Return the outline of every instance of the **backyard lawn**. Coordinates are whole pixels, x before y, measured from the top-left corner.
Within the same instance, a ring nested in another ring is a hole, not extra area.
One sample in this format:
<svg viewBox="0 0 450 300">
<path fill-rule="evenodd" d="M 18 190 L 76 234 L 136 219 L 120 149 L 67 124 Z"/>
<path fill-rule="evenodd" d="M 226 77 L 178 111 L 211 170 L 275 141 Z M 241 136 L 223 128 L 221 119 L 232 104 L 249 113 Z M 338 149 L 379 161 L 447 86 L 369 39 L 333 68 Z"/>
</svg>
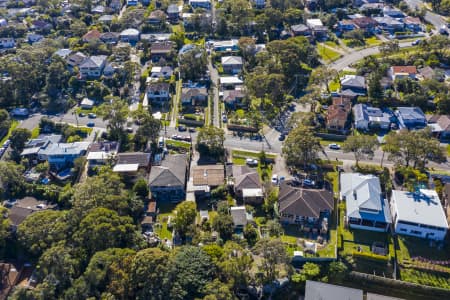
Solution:
<svg viewBox="0 0 450 300">
<path fill-rule="evenodd" d="M 174 214 L 173 213 L 173 209 L 175 208 L 175 204 L 169 203 L 159 204 L 158 207 L 159 213 L 157 217 L 157 223 L 161 224 L 161 226 L 159 227 L 155 226 L 155 233 L 162 239 L 172 239 L 172 233 L 167 227 L 169 216 L 173 219 Z"/>
<path fill-rule="evenodd" d="M 12 120 L 12 122 L 10 128 L 8 132 L 3 138 L 0 142 L 0 145 L 4 145 L 2 144 L 11 136 L 12 132 L 13 131 L 14 131 L 19 124 L 20 123 L 16 120 Z"/>
<path fill-rule="evenodd" d="M 372 37 L 366 38 L 365 41 L 366 46 L 376 46 L 381 44 L 382 43 L 381 40 L 377 39 L 377 37 L 373 36 Z"/>
<path fill-rule="evenodd" d="M 333 50 L 328 47 L 323 46 L 322 44 L 318 44 L 317 49 L 319 56 L 324 60 L 329 61 L 333 61 L 341 57 L 341 54 L 338 52 Z"/>
</svg>

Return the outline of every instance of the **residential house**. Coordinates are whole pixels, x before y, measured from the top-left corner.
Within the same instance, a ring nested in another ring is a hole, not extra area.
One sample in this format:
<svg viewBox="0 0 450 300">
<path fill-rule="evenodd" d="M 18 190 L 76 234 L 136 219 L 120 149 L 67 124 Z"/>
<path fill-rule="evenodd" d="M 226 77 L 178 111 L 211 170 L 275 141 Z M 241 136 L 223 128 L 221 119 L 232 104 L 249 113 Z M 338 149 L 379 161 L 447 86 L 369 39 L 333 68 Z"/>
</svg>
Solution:
<svg viewBox="0 0 450 300">
<path fill-rule="evenodd" d="M 241 86 L 243 85 L 243 81 L 236 76 L 222 76 L 219 78 L 221 90 L 222 89 L 225 90 L 233 90 L 237 88 L 235 87 Z"/>
<path fill-rule="evenodd" d="M 225 57 L 221 57 L 221 62 L 223 69 L 225 73 L 233 74 L 237 74 L 241 72 L 243 67 L 243 62 L 242 57 L 238 56 L 223 56 Z"/>
<path fill-rule="evenodd" d="M 83 42 L 87 43 L 91 41 L 100 39 L 101 33 L 96 29 L 95 29 L 87 32 L 87 33 L 82 36 L 82 40 Z"/>
<path fill-rule="evenodd" d="M 62 139 L 62 135 L 41 135 L 37 137 L 39 138 L 29 140 L 25 143 L 24 148 L 20 155 L 27 158 L 28 160 L 34 164 L 37 164 L 39 160 L 39 151 L 46 148 L 49 144 L 54 143 L 59 143 Z"/>
<path fill-rule="evenodd" d="M 167 57 L 172 51 L 174 46 L 173 42 L 169 41 L 164 41 L 162 42 L 158 42 L 152 43 L 150 49 L 150 53 L 152 60 L 153 61 L 157 61 L 161 58 L 163 57 Z"/>
<path fill-rule="evenodd" d="M 345 223 L 351 228 L 382 232 L 388 231 L 391 223 L 391 216 L 388 203 L 382 194 L 379 178 L 373 175 L 365 175 L 357 173 L 341 173 L 340 178 L 340 199 L 346 203 L 346 210 Z"/>
<path fill-rule="evenodd" d="M 234 206 L 230 208 L 230 212 L 233 222 L 234 228 L 237 229 L 243 229 L 248 223 L 248 222 L 252 220 L 252 216 L 248 213 L 247 214 L 246 207 L 244 206 Z"/>
<path fill-rule="evenodd" d="M 394 82 L 396 79 L 409 78 L 415 80 L 417 74 L 417 70 L 416 66 L 392 66 L 389 70 L 389 74 Z"/>
<path fill-rule="evenodd" d="M 432 115 L 427 119 L 428 126 L 432 128 L 432 132 L 436 135 L 439 140 L 443 142 L 447 142 L 450 141 L 450 115 Z"/>
<path fill-rule="evenodd" d="M 15 42 L 14 38 L 11 38 L 7 37 L 5 38 L 0 38 L 0 49 L 7 49 L 14 48 L 15 46 Z"/>
<path fill-rule="evenodd" d="M 265 0 L 253 0 L 256 9 L 260 9 L 265 8 Z"/>
<path fill-rule="evenodd" d="M 306 188 L 298 186 L 292 182 L 283 182 L 280 187 L 278 198 L 278 209 L 280 217 L 280 221 L 285 224 L 295 224 L 302 225 L 306 227 L 318 229 L 327 232 L 328 221 L 334 208 L 334 200 L 332 191 L 325 189 L 318 189 Z"/>
<path fill-rule="evenodd" d="M 435 71 L 429 66 L 424 67 L 419 69 L 418 70 L 417 78 L 420 80 L 429 79 L 427 80 L 434 79 L 435 77 Z"/>
<path fill-rule="evenodd" d="M 309 27 L 303 24 L 296 24 L 298 25 L 293 25 L 291 26 L 291 30 L 295 37 L 296 36 L 309 36 L 311 35 L 311 31 Z"/>
<path fill-rule="evenodd" d="M 66 60 L 68 56 L 72 53 L 72 50 L 71 49 L 63 48 L 58 50 L 53 54 L 56 55 Z"/>
<path fill-rule="evenodd" d="M 91 144 L 88 149 L 88 153 L 86 159 L 88 163 L 88 166 L 90 169 L 98 166 L 102 166 L 107 164 L 115 159 L 117 154 L 119 150 L 119 143 L 115 141 L 102 141 L 100 142 L 96 142 Z"/>
<path fill-rule="evenodd" d="M 127 152 L 125 153 L 119 153 L 116 155 L 117 161 L 113 168 L 113 172 L 115 172 L 134 177 L 136 177 L 140 174 L 145 176 L 150 170 L 151 157 L 151 153 L 135 152 Z"/>
<path fill-rule="evenodd" d="M 80 66 L 87 58 L 88 57 L 84 54 L 80 52 L 76 52 L 76 53 L 71 54 L 67 57 L 66 61 L 69 66 L 71 68 Z"/>
<path fill-rule="evenodd" d="M 387 31 L 391 33 L 401 31 L 405 30 L 404 29 L 404 23 L 398 20 L 391 17 L 385 16 L 383 17 L 374 17 L 373 19 L 378 22 L 378 27 L 382 30 Z"/>
<path fill-rule="evenodd" d="M 410 130 L 423 128 L 427 126 L 427 121 L 425 115 L 422 110 L 418 107 L 398 107 L 396 111 L 395 110 L 395 115 L 398 120 L 399 129 L 406 128 Z"/>
<path fill-rule="evenodd" d="M 156 102 L 160 104 L 161 104 L 170 100 L 171 95 L 170 94 L 170 84 L 165 82 L 150 82 L 147 87 L 147 96 L 149 101 L 152 102 Z"/>
<path fill-rule="evenodd" d="M 167 15 L 161 10 L 155 10 L 153 11 L 152 11 L 147 19 L 147 22 L 150 24 L 154 25 L 158 25 L 166 21 Z"/>
<path fill-rule="evenodd" d="M 110 25 L 111 24 L 113 19 L 114 19 L 114 16 L 112 15 L 103 15 L 99 17 L 98 22 L 103 23 L 107 25 Z"/>
<path fill-rule="evenodd" d="M 328 29 L 327 27 L 323 25 L 322 21 L 319 19 L 307 19 L 306 22 L 306 24 L 310 29 L 315 38 L 321 39 L 326 38 L 327 38 L 328 34 Z"/>
<path fill-rule="evenodd" d="M 80 104 L 80 107 L 83 109 L 92 109 L 95 103 L 95 101 L 90 99 L 86 97 L 84 98 L 83 98 Z"/>
<path fill-rule="evenodd" d="M 440 241 L 444 240 L 449 227 L 447 222 L 447 218 L 438 195 L 435 190 L 421 189 L 415 192 L 392 190 L 391 206 L 395 231 L 398 234 L 406 235 L 434 240 Z"/>
<path fill-rule="evenodd" d="M 191 167 L 191 176 L 188 185 L 188 193 L 193 193 L 196 199 L 199 198 L 209 197 L 211 190 L 225 183 L 225 172 L 223 164 L 214 164 L 210 165 L 199 165 Z"/>
<path fill-rule="evenodd" d="M 245 93 L 242 88 L 237 88 L 233 90 L 225 90 L 221 93 L 223 94 L 222 99 L 226 106 L 229 108 L 236 109 L 234 108 L 243 106 L 243 100 L 245 96 Z"/>
<path fill-rule="evenodd" d="M 377 129 L 379 128 L 387 131 L 390 127 L 391 121 L 391 115 L 388 113 L 378 108 L 369 106 L 365 104 L 356 104 L 353 108 L 354 120 L 354 124 L 356 129 L 366 131 L 370 129 Z"/>
<path fill-rule="evenodd" d="M 238 198 L 243 200 L 245 204 L 260 204 L 264 201 L 263 188 L 259 175 L 257 171 L 246 166 L 232 165 L 233 179 L 233 189 L 235 194 Z"/>
<path fill-rule="evenodd" d="M 230 39 L 232 40 L 216 41 L 212 42 L 212 47 L 215 52 L 231 52 L 238 51 L 239 49 L 238 44 L 238 40 L 234 39 Z"/>
<path fill-rule="evenodd" d="M 414 17 L 408 16 L 407 17 L 403 19 L 403 21 L 405 25 L 406 28 L 414 32 L 418 32 L 423 31 L 423 26 L 419 18 L 418 17 Z"/>
<path fill-rule="evenodd" d="M 119 33 L 115 32 L 108 32 L 101 34 L 100 39 L 100 40 L 107 44 L 117 44 L 117 43 L 119 40 Z"/>
<path fill-rule="evenodd" d="M 377 21 L 370 17 L 362 16 L 361 17 L 353 18 L 352 20 L 353 22 L 357 27 L 358 28 L 364 31 L 369 34 L 373 34 L 375 31 L 378 24 Z"/>
<path fill-rule="evenodd" d="M 12 207 L 10 207 L 7 213 L 7 218 L 9 218 L 11 226 L 11 231 L 15 232 L 20 224 L 30 215 L 36 212 L 55 208 L 55 205 L 51 204 L 47 202 L 40 201 L 33 197 L 26 197 L 18 200 Z"/>
<path fill-rule="evenodd" d="M 333 104 L 329 106 L 328 111 L 327 109 L 326 126 L 327 130 L 334 131 L 345 134 L 347 130 L 349 123 L 349 117 L 351 112 L 352 104 L 350 98 L 340 97 L 333 97 Z"/>
<path fill-rule="evenodd" d="M 183 105 L 193 105 L 191 106 L 205 105 L 207 104 L 208 94 L 207 89 L 203 87 L 192 87 L 194 88 L 187 87 L 183 87 L 182 90 L 181 97 L 181 101 Z"/>
<path fill-rule="evenodd" d="M 109 6 L 113 11 L 118 12 L 122 9 L 122 5 L 121 0 L 111 0 Z"/>
<path fill-rule="evenodd" d="M 44 37 L 43 35 L 39 34 L 32 33 L 28 33 L 26 37 L 27 41 L 31 44 L 35 43 L 43 39 Z"/>
<path fill-rule="evenodd" d="M 151 70 L 151 74 L 147 81 L 152 82 L 160 80 L 160 79 L 169 80 L 170 78 L 173 74 L 173 68 L 169 66 L 153 66 Z"/>
<path fill-rule="evenodd" d="M 101 5 L 98 5 L 96 6 L 91 9 L 91 13 L 94 14 L 100 15 L 105 13 L 105 7 Z"/>
<path fill-rule="evenodd" d="M 341 32 L 345 32 L 354 30 L 358 28 L 352 20 L 345 19 L 340 21 L 336 24 L 336 29 Z"/>
<path fill-rule="evenodd" d="M 406 17 L 404 13 L 398 9 L 389 6 L 385 6 L 383 9 L 383 15 L 386 16 L 397 19 L 402 19 Z"/>
<path fill-rule="evenodd" d="M 159 166 L 152 166 L 149 177 L 149 187 L 152 199 L 164 202 L 179 202 L 185 200 L 186 196 L 185 188 L 186 182 L 187 162 L 185 154 L 178 154 L 176 155 L 169 155 L 164 158 Z"/>
<path fill-rule="evenodd" d="M 72 167 L 75 160 L 80 157 L 85 155 L 90 144 L 90 142 L 75 142 L 73 143 L 51 143 L 46 147 L 44 149 L 40 149 L 38 153 L 38 159 L 41 161 L 48 161 L 51 169 L 59 170 Z"/>
<path fill-rule="evenodd" d="M 198 8 L 209 9 L 211 8 L 211 0 L 189 0 L 189 5 L 194 9 Z"/>
<path fill-rule="evenodd" d="M 34 20 L 31 25 L 30 28 L 31 30 L 45 34 L 49 33 L 53 28 L 52 24 L 48 22 L 41 20 Z"/>
<path fill-rule="evenodd" d="M 79 68 L 80 74 L 82 78 L 97 78 L 101 76 L 107 61 L 107 56 L 103 55 L 98 55 L 100 56 L 92 56 L 83 61 L 79 66 Z"/>
<path fill-rule="evenodd" d="M 366 84 L 365 79 L 363 76 L 353 75 L 346 75 L 340 79 L 341 89 L 342 90 L 350 90 L 359 95 L 366 95 Z"/>
<path fill-rule="evenodd" d="M 180 10 L 177 4 L 170 4 L 167 9 L 167 13 L 168 17 L 171 22 L 178 22 L 179 17 L 180 13 Z"/>
<path fill-rule="evenodd" d="M 339 300 L 363 300 L 363 291 L 359 289 L 350 288 L 346 287 L 329 284 L 326 283 L 307 280 L 305 290 L 305 300 Z"/>
<path fill-rule="evenodd" d="M 124 42 L 135 43 L 139 41 L 139 38 L 140 34 L 139 30 L 133 28 L 129 28 L 124 30 L 119 34 L 119 37 L 122 42 Z"/>
</svg>

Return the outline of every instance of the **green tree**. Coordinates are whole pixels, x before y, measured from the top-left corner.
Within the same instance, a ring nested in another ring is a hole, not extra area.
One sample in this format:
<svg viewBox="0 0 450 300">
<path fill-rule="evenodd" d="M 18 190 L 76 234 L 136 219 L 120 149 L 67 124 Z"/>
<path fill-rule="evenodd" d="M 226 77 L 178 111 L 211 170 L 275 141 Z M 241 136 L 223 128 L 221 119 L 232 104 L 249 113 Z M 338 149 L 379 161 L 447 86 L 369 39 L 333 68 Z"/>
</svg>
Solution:
<svg viewBox="0 0 450 300">
<path fill-rule="evenodd" d="M 2 136 L 7 133 L 11 125 L 11 121 L 10 117 L 8 113 L 5 109 L 0 109 L 0 137 L 4 137 Z"/>
<path fill-rule="evenodd" d="M 381 76 L 379 73 L 375 72 L 375 73 L 370 74 L 368 80 L 368 97 L 371 103 L 375 105 L 380 105 L 384 97 L 384 93 L 383 89 L 381 85 Z"/>
<path fill-rule="evenodd" d="M 157 248 L 150 248 L 139 251 L 132 260 L 131 269 L 131 275 L 130 279 L 136 299 L 168 299 L 168 286 L 170 285 L 168 281 L 168 274 L 170 265 L 169 262 L 169 254 Z"/>
<path fill-rule="evenodd" d="M 174 227 L 181 237 L 185 238 L 187 233 L 188 233 L 190 228 L 194 227 L 195 219 L 197 214 L 196 207 L 196 203 L 192 201 L 185 201 L 178 204 L 175 209 L 176 213 L 174 220 Z"/>
<path fill-rule="evenodd" d="M 38 256 L 42 254 L 42 252 L 48 249 L 57 243 L 66 239 L 69 228 L 67 221 L 67 211 L 62 211 L 44 210 L 46 211 L 37 212 L 29 216 L 18 226 L 17 233 L 18 241 L 33 255 Z"/>
<path fill-rule="evenodd" d="M 326 66 L 321 66 L 317 68 L 311 73 L 310 80 L 310 84 L 311 84 L 320 88 L 325 87 L 328 94 L 332 93 L 331 92 L 329 86 L 331 81 L 335 79 L 338 75 L 337 71 Z"/>
<path fill-rule="evenodd" d="M 329 264 L 329 266 L 328 275 L 331 280 L 336 283 L 341 283 L 345 277 L 348 270 L 347 266 L 343 263 L 339 261 L 334 261 Z"/>
<path fill-rule="evenodd" d="M 77 231 L 73 234 L 73 239 L 78 246 L 84 248 L 89 255 L 91 255 L 96 252 L 115 247 L 125 247 L 133 245 L 135 241 L 135 228 L 130 217 L 121 217 L 114 211 L 104 208 L 97 208 L 90 211 L 81 221 Z"/>
<path fill-rule="evenodd" d="M 359 162 L 359 161 L 365 158 L 372 159 L 377 148 L 379 144 L 376 136 L 364 135 L 352 135 L 354 136 L 349 136 L 346 140 L 343 145 L 343 149 L 344 153 L 353 152 L 355 159 L 357 167 Z"/>
<path fill-rule="evenodd" d="M 201 299 L 205 300 L 233 300 L 238 299 L 233 293 L 230 289 L 227 284 L 217 279 L 214 279 L 214 281 L 207 283 L 203 289 L 202 293 L 206 295 L 206 296 Z"/>
<path fill-rule="evenodd" d="M 67 87 L 67 83 L 69 78 L 70 78 L 70 74 L 67 70 L 67 66 L 65 60 L 60 57 L 56 55 L 52 57 L 50 65 L 48 67 L 46 77 L 46 84 L 44 88 L 49 100 L 47 107 L 50 111 L 60 111 L 65 106 L 61 106 L 61 104 L 65 105 L 65 103 L 61 103 L 62 95 L 62 90 Z"/>
<path fill-rule="evenodd" d="M 224 244 L 223 250 L 223 258 L 219 265 L 220 275 L 224 277 L 228 283 L 232 286 L 234 291 L 237 291 L 240 287 L 244 287 L 248 285 L 252 278 L 251 275 L 251 270 L 253 266 L 253 258 L 251 252 L 238 244 L 235 242 L 229 241 Z"/>
<path fill-rule="evenodd" d="M 5 218 L 3 217 L 0 221 L 0 255 L 3 255 L 3 251 L 5 250 L 6 240 L 9 236 L 10 228 L 10 222 L 9 218 Z M 7 215 L 8 211 L 8 209 L 2 205 L 0 205 L 0 215 L 3 216 Z"/>
<path fill-rule="evenodd" d="M 205 50 L 196 46 L 195 48 L 183 54 L 179 57 L 179 64 L 181 76 L 183 80 L 190 80 L 194 81 L 199 79 L 205 75 L 207 70 L 207 56 Z"/>
<path fill-rule="evenodd" d="M 276 220 L 269 220 L 266 225 L 267 229 L 268 232 L 270 237 L 280 237 L 284 232 L 283 228 L 280 223 Z"/>
<path fill-rule="evenodd" d="M 72 253 L 71 249 L 64 246 L 64 243 L 60 243 L 46 250 L 39 259 L 37 267 L 37 276 L 39 281 L 47 282 L 54 286 L 57 295 L 71 285 L 72 280 L 79 275 L 80 266 L 80 262 Z"/>
<path fill-rule="evenodd" d="M 134 113 L 134 118 L 140 125 L 136 132 L 134 138 L 135 142 L 140 146 L 146 146 L 147 141 L 151 141 L 155 146 L 161 129 L 161 124 L 160 120 L 156 120 L 148 110 L 140 109 Z"/>
<path fill-rule="evenodd" d="M 215 271 L 215 267 L 209 256 L 200 248 L 191 246 L 184 246 L 176 252 L 172 260 L 170 268 L 169 282 L 171 283 L 170 298 L 175 300 L 180 299 L 192 299 L 202 297 L 204 296 L 203 291 L 206 285 L 207 284 L 212 281 Z"/>
<path fill-rule="evenodd" d="M 307 280 L 313 280 L 317 279 L 320 274 L 320 269 L 319 265 L 309 262 L 308 262 L 303 265 L 303 267 L 300 273 L 304 274 Z"/>
<path fill-rule="evenodd" d="M 263 282 L 267 283 L 272 281 L 276 279 L 279 273 L 280 268 L 287 268 L 287 264 L 288 258 L 285 247 L 281 240 L 277 239 L 269 239 L 265 238 L 259 240 L 253 248 L 253 252 L 258 255 L 262 258 L 260 269 L 262 270 L 264 276 L 263 278 Z"/>
<path fill-rule="evenodd" d="M 110 131 L 110 135 L 112 139 L 122 139 L 125 133 L 124 128 L 129 113 L 129 109 L 126 102 L 117 97 L 107 97 L 104 104 L 99 107 L 99 114 L 102 116 L 103 120 L 108 121 L 108 127 Z"/>
<path fill-rule="evenodd" d="M 0 186 L 1 188 L 0 197 L 6 197 L 4 198 L 13 197 L 20 197 L 23 193 L 25 191 L 26 185 L 24 178 L 22 175 L 24 170 L 23 166 L 16 164 L 12 162 L 6 162 L 0 161 Z"/>
<path fill-rule="evenodd" d="M 144 199 L 148 196 L 149 190 L 147 182 L 144 178 L 139 178 L 136 182 L 133 187 L 133 190 L 136 194 L 138 196 L 142 199 Z"/>
<path fill-rule="evenodd" d="M 231 237 L 233 233 L 234 226 L 232 218 L 229 214 L 228 212 L 226 213 L 220 213 L 216 216 L 214 218 L 212 222 L 212 226 L 219 234 L 221 239 L 225 241 L 229 240 Z"/>
<path fill-rule="evenodd" d="M 200 129 L 197 138 L 196 150 L 202 155 L 219 159 L 223 159 L 225 149 L 224 148 L 225 134 L 223 130 L 215 127 L 210 126 L 208 127 L 204 127 Z"/>
<path fill-rule="evenodd" d="M 251 247 L 255 245 L 258 239 L 258 232 L 254 226 L 250 224 L 247 224 L 244 228 L 243 233 L 244 237 L 249 245 Z"/>
<path fill-rule="evenodd" d="M 284 144 L 283 149 L 283 154 L 286 159 L 286 163 L 291 166 L 298 167 L 306 167 L 306 165 L 315 161 L 318 156 L 318 152 L 322 150 L 319 139 L 315 137 L 313 132 L 310 128 L 303 126 L 298 126 L 291 131 L 288 136 Z"/>
<path fill-rule="evenodd" d="M 379 46 L 379 48 L 380 52 L 384 55 L 389 55 L 395 53 L 396 53 L 400 50 L 398 40 L 390 40 L 392 41 L 384 42 Z"/>
<path fill-rule="evenodd" d="M 411 165 L 415 168 L 424 168 L 429 161 L 440 163 L 444 162 L 446 158 L 444 150 L 437 139 L 433 138 L 430 127 L 425 129 L 412 131 L 402 130 L 398 133 L 394 132 L 390 132 L 385 139 L 385 143 L 383 146 L 383 150 L 389 154 L 389 159 L 400 165 L 404 165 L 407 167 Z"/>
<path fill-rule="evenodd" d="M 24 128 L 17 128 L 12 131 L 10 138 L 11 144 L 11 148 L 14 152 L 16 155 L 20 155 L 25 146 L 25 144 L 31 136 L 31 132 L 28 130 Z"/>
</svg>

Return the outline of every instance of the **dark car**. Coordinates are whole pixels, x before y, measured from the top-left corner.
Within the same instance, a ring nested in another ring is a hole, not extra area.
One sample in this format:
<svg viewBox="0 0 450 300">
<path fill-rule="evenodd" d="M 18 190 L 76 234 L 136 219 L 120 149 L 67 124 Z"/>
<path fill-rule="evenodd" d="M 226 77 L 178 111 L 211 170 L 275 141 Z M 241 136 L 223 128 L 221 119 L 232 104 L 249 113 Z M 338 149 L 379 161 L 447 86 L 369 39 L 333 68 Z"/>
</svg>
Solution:
<svg viewBox="0 0 450 300">
<path fill-rule="evenodd" d="M 280 141 L 284 141 L 286 136 L 283 134 L 281 134 L 278 139 Z"/>
<path fill-rule="evenodd" d="M 187 130 L 185 126 L 181 125 L 178 126 L 178 131 L 182 132 Z"/>
<path fill-rule="evenodd" d="M 88 118 L 93 119 L 95 119 L 97 117 L 96 114 L 93 113 L 89 113 L 88 116 Z"/>
<path fill-rule="evenodd" d="M 88 124 L 87 122 L 87 127 L 95 127 L 95 123 L 93 122 L 89 122 Z"/>
<path fill-rule="evenodd" d="M 78 116 L 80 117 L 84 117 L 87 115 L 84 113 L 80 112 Z"/>
<path fill-rule="evenodd" d="M 196 129 L 192 127 L 191 127 L 187 130 L 189 130 L 189 132 L 193 133 L 194 131 L 195 133 Z"/>
</svg>

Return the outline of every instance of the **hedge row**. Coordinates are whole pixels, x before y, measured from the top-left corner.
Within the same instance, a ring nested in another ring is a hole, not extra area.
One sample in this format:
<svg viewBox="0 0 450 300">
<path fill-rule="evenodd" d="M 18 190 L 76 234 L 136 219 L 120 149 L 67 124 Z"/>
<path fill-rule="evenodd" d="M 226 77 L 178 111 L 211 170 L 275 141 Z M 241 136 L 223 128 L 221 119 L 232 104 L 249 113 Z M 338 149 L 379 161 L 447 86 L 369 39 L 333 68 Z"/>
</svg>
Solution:
<svg viewBox="0 0 450 300">
<path fill-rule="evenodd" d="M 354 259 L 355 258 L 358 258 L 372 260 L 379 262 L 382 262 L 387 264 L 389 260 L 389 257 L 375 254 L 367 252 L 363 252 L 353 251 L 352 255 Z"/>
</svg>

